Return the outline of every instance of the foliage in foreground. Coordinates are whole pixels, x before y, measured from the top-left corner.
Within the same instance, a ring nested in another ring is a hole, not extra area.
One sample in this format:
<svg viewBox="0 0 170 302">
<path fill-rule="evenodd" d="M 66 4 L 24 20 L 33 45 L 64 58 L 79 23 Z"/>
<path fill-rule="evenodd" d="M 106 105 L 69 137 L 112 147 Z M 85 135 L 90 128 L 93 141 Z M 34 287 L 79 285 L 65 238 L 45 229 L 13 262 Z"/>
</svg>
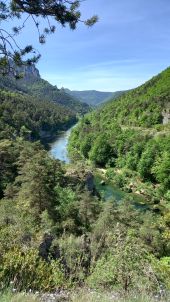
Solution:
<svg viewBox="0 0 170 302">
<path fill-rule="evenodd" d="M 15 294 L 13 293 L 10 290 L 0 293 L 0 302 L 40 302 L 40 301 L 36 296 L 31 294 L 19 293 Z"/>
<path fill-rule="evenodd" d="M 93 25 L 97 22 L 98 18 L 96 15 L 89 18 L 91 19 L 81 20 L 81 11 L 78 9 L 82 2 L 77 0 L 69 1 L 62 0 L 58 1 L 54 0 L 46 1 L 33 1 L 13 0 L 9 2 L 3 1 L 0 2 L 0 23 L 2 23 L 1 27 L 0 46 L 1 51 L 0 66 L 0 73 L 4 74 L 8 74 L 13 71 L 17 79 L 18 75 L 16 70 L 11 67 L 10 60 L 12 59 L 17 66 L 30 65 L 37 62 L 41 55 L 34 49 L 32 45 L 26 45 L 23 49 L 19 44 L 17 40 L 17 35 L 22 32 L 22 31 L 26 25 L 29 18 L 32 17 L 33 23 L 35 27 L 35 31 L 37 31 L 38 39 L 41 44 L 44 44 L 46 40 L 46 36 L 55 32 L 56 24 L 60 24 L 63 27 L 67 25 L 73 30 L 75 30 L 78 23 L 82 22 L 88 27 Z M 8 33 L 4 23 L 9 20 L 13 20 L 17 21 L 17 18 L 20 22 L 15 22 L 14 25 Z M 41 29 L 40 22 L 41 17 L 44 20 L 43 24 Z M 55 24 L 50 24 L 52 20 Z"/>
<path fill-rule="evenodd" d="M 119 292 L 118 293 L 114 292 L 106 292 L 94 291 L 85 289 L 83 290 L 75 291 L 71 296 L 71 301 L 74 302 L 87 302 L 85 301 L 94 302 L 109 302 L 113 301 L 118 302 L 155 302 L 160 301 L 164 302 L 168 301 L 168 297 L 154 296 L 149 295 L 144 292 L 138 293 L 133 292 L 124 294 Z"/>
<path fill-rule="evenodd" d="M 106 203 L 101 203 L 100 199 L 87 191 L 85 180 L 82 187 L 82 181 L 67 175 L 65 168 L 59 161 L 52 159 L 39 143 L 31 143 L 20 138 L 15 141 L 6 140 L 1 142 L 1 163 L 2 170 L 0 186 L 1 190 L 0 211 L 0 288 L 10 287 L 11 282 L 17 290 L 39 290 L 48 291 L 58 288 L 86 285 L 95 288 L 112 290 L 118 288 L 126 291 L 135 289 L 153 292 L 158 291 L 161 284 L 166 288 L 170 288 L 170 277 L 169 214 L 166 204 L 162 205 L 162 210 L 159 214 L 151 210 L 140 212 L 131 205 L 131 201 L 127 198 L 119 204 L 113 200 Z M 79 167 L 83 175 L 83 167 Z"/>
</svg>

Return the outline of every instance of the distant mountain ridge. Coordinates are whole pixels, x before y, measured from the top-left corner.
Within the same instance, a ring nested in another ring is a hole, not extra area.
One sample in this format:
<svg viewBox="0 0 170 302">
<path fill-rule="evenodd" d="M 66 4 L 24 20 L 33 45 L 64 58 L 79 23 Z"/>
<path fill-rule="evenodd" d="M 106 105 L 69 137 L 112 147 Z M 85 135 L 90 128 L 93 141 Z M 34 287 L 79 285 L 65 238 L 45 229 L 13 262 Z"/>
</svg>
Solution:
<svg viewBox="0 0 170 302">
<path fill-rule="evenodd" d="M 64 89 L 65 92 L 81 101 L 82 102 L 86 103 L 89 105 L 93 106 L 97 106 L 102 103 L 106 102 L 110 99 L 115 99 L 124 93 L 124 91 L 110 92 L 105 92 L 93 90 L 77 91 L 72 91 L 68 89 Z"/>
<path fill-rule="evenodd" d="M 0 77 L 0 88 L 6 88 L 13 91 L 25 93 L 31 95 L 40 99 L 49 100 L 53 102 L 61 105 L 67 107 L 76 113 L 84 114 L 89 111 L 91 106 L 97 106 L 106 102 L 111 99 L 115 99 L 124 93 L 124 91 L 110 92 L 105 92 L 93 90 L 79 91 L 72 91 L 66 88 L 59 89 L 55 84 L 55 86 L 51 84 L 47 81 L 41 78 L 39 70 L 37 69 L 35 65 L 24 65 L 20 67 L 15 67 L 18 75 L 23 75 L 21 79 L 16 80 L 12 75 L 8 77 Z M 13 65 L 12 61 L 10 65 Z"/>
<path fill-rule="evenodd" d="M 63 106 L 72 110 L 74 114 L 84 114 L 89 111 L 90 107 L 86 104 L 81 102 L 75 97 L 70 95 L 62 89 L 58 89 L 57 86 L 54 86 L 47 81 L 41 78 L 39 71 L 34 65 L 29 66 L 23 66 L 17 68 L 18 73 L 22 74 L 23 78 L 17 80 L 12 76 L 8 76 L 6 77 L 0 76 L 0 88 L 9 90 L 10 91 L 20 92 L 37 98 L 41 100 L 52 101 L 52 102 Z"/>
</svg>

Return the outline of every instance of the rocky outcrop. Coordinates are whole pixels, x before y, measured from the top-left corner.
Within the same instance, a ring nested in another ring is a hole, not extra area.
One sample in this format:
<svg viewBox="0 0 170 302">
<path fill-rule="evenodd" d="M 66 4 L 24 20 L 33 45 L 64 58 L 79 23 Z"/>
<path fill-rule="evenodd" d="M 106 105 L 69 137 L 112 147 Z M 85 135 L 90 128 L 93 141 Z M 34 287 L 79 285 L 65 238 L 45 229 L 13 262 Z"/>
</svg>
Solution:
<svg viewBox="0 0 170 302">
<path fill-rule="evenodd" d="M 169 110 L 167 109 L 162 112 L 163 120 L 163 124 L 165 125 L 169 123 L 170 123 L 170 108 Z"/>
<path fill-rule="evenodd" d="M 40 301 L 43 302 L 69 302 L 70 300 L 70 293 L 68 291 L 60 290 L 61 291 L 57 291 L 53 293 L 48 293 L 40 294 Z"/>
<path fill-rule="evenodd" d="M 16 66 L 12 60 L 10 62 L 10 66 L 15 69 L 16 73 L 18 74 L 22 74 L 24 79 L 27 80 L 29 80 L 34 78 L 35 79 L 39 79 L 41 78 L 40 75 L 39 71 L 35 66 L 34 64 L 28 65 Z M 11 74 L 12 76 L 14 75 L 12 74 Z"/>
<path fill-rule="evenodd" d="M 40 74 L 38 69 L 34 66 L 36 65 L 32 65 L 30 66 L 22 66 L 19 71 L 24 74 L 24 77 L 26 80 L 29 79 L 31 78 L 29 77 L 40 78 Z"/>
<path fill-rule="evenodd" d="M 70 183 L 74 186 L 78 184 L 80 184 L 80 186 L 86 188 L 87 190 L 88 191 L 93 194 L 95 191 L 94 177 L 92 172 L 91 171 L 86 169 L 87 168 L 79 168 L 77 169 L 71 168 L 69 169 L 68 169 L 65 175 L 69 182 Z"/>
<path fill-rule="evenodd" d="M 39 247 L 39 254 L 43 259 L 47 261 L 48 259 L 49 253 L 52 243 L 53 239 L 52 235 L 48 234 L 44 234 L 44 237 Z"/>
</svg>

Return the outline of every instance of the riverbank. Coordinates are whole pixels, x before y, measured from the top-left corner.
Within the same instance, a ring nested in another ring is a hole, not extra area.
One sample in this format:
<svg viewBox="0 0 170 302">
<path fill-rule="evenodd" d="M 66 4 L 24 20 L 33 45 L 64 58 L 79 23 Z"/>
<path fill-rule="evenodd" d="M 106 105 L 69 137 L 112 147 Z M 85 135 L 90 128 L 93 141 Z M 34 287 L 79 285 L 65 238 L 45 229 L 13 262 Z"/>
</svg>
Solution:
<svg viewBox="0 0 170 302">
<path fill-rule="evenodd" d="M 71 131 L 76 125 L 78 121 L 79 120 L 74 120 L 76 121 L 69 123 L 71 124 L 66 125 L 66 127 L 61 130 L 53 132 L 43 131 L 42 132 L 40 138 L 41 143 L 42 143 L 47 151 L 51 151 L 50 150 L 55 143 L 60 137 L 65 136 L 65 134 L 69 132 L 70 133 Z"/>
<path fill-rule="evenodd" d="M 87 163 L 85 162 L 84 164 L 87 169 L 93 174 L 94 178 L 94 183 L 95 189 L 99 194 L 103 200 L 107 200 L 114 199 L 119 202 L 122 199 L 126 196 L 127 197 L 132 197 L 137 199 L 137 203 L 141 204 L 145 204 L 144 197 L 141 193 L 137 195 L 130 187 L 129 189 L 119 186 L 119 182 L 118 184 L 114 182 L 114 179 L 108 175 L 108 169 L 93 167 Z M 74 125 L 67 130 L 67 131 L 59 133 L 54 142 L 50 144 L 50 148 L 49 152 L 51 156 L 64 162 L 69 165 L 71 160 L 70 161 L 69 155 L 67 149 L 69 137 L 73 128 L 76 126 Z M 115 174 L 120 175 L 121 175 L 122 170 L 117 170 L 116 169 Z M 73 168 L 71 167 L 70 166 L 70 170 L 74 170 L 74 176 L 76 173 L 74 165 L 73 164 Z M 134 193 L 135 194 L 130 194 L 130 193 Z"/>
<path fill-rule="evenodd" d="M 56 159 L 58 159 L 66 163 L 69 163 L 70 161 L 70 159 L 68 155 L 67 149 L 68 141 L 70 134 L 72 130 L 75 127 L 76 123 L 69 128 L 68 127 L 67 131 L 61 132 L 57 135 L 55 140 L 49 144 L 49 151 L 50 155 Z"/>
<path fill-rule="evenodd" d="M 104 192 L 103 196 L 108 200 L 112 197 L 118 201 L 125 198 L 129 199 L 136 209 L 143 210 L 150 210 L 154 212 L 160 212 L 162 206 L 164 202 L 163 200 L 159 200 L 157 196 L 160 185 L 155 185 L 149 182 L 146 183 L 142 181 L 138 174 L 133 171 L 126 169 L 127 168 L 122 169 L 108 168 L 109 169 L 99 168 L 94 168 L 95 177 L 97 180 L 97 186 L 99 190 Z"/>
<path fill-rule="evenodd" d="M 126 176 L 127 175 L 124 175 L 125 169 L 118 169 L 110 168 L 106 169 L 102 168 L 95 168 L 95 175 L 96 175 L 101 178 L 101 182 L 103 181 L 105 184 L 110 183 L 113 187 L 116 186 L 117 182 L 118 182 L 122 185 L 118 188 L 120 189 L 125 193 L 133 193 L 134 195 L 135 196 L 140 198 L 141 196 L 141 200 L 148 197 L 148 195 L 146 191 L 144 189 L 146 186 L 138 176 L 134 175 L 130 177 L 129 176 L 129 181 L 127 181 Z M 152 190 L 154 188 L 153 184 L 152 186 Z M 126 172 L 125 174 L 128 172 L 126 170 Z M 124 180 L 124 184 L 123 186 L 123 182 Z M 122 180 L 121 178 L 122 176 Z M 143 190 L 142 188 L 143 186 Z"/>
</svg>

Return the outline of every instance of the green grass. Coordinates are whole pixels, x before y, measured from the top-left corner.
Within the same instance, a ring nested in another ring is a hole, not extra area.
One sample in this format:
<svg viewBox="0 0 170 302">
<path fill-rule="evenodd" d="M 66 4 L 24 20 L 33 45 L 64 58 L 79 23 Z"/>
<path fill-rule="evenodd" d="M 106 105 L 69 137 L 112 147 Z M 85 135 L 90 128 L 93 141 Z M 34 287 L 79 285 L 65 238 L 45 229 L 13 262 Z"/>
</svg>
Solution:
<svg viewBox="0 0 170 302">
<path fill-rule="evenodd" d="M 30 295 L 23 293 L 17 293 L 15 294 L 10 291 L 7 291 L 3 293 L 0 293 L 0 302 L 40 302 L 40 300 L 34 295 L 28 294 Z"/>
</svg>

